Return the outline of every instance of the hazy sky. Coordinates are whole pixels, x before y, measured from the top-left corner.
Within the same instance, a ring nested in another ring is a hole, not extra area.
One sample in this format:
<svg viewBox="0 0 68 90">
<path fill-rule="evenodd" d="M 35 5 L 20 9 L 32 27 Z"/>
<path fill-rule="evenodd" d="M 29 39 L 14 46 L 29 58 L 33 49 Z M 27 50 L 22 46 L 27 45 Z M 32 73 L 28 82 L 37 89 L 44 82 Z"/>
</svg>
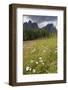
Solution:
<svg viewBox="0 0 68 90">
<path fill-rule="evenodd" d="M 30 19 L 32 22 L 36 22 L 38 24 L 39 28 L 46 26 L 48 24 L 53 23 L 54 26 L 57 27 L 57 16 L 43 16 L 31 15 L 24 15 L 23 18 L 24 18 L 24 22 L 28 22 Z"/>
</svg>

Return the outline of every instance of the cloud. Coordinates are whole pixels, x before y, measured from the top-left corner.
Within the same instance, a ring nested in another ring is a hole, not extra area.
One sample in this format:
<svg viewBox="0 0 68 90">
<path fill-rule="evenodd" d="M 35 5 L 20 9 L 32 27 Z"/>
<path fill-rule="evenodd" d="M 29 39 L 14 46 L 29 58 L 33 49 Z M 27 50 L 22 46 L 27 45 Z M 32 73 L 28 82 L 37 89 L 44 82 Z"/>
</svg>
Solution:
<svg viewBox="0 0 68 90">
<path fill-rule="evenodd" d="M 24 22 L 28 22 L 30 19 L 32 22 L 36 22 L 40 28 L 41 27 L 44 26 L 46 24 L 50 23 L 50 22 L 54 24 L 56 27 L 57 21 L 57 16 L 44 16 L 32 15 L 24 15 L 23 19 L 24 17 Z"/>
<path fill-rule="evenodd" d="M 49 21 L 47 22 L 46 20 L 45 22 L 41 22 L 43 23 L 38 24 L 39 28 L 41 28 L 47 25 L 48 24 L 53 24 L 56 28 L 57 26 L 57 22 L 53 21 Z"/>
<path fill-rule="evenodd" d="M 56 21 L 57 20 L 57 16 L 39 16 L 35 15 L 37 16 L 33 15 L 24 15 L 24 18 L 30 20 L 34 21 L 35 22 L 40 23 L 46 21 Z"/>
</svg>

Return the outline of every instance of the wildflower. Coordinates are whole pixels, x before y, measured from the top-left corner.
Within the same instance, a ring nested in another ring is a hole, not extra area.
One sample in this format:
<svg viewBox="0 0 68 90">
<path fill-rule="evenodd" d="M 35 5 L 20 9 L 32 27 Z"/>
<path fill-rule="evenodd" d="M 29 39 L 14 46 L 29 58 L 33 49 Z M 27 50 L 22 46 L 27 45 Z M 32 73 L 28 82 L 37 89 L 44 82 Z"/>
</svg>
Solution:
<svg viewBox="0 0 68 90">
<path fill-rule="evenodd" d="M 38 62 L 35 63 L 38 64 Z"/>
<path fill-rule="evenodd" d="M 33 69 L 33 73 L 37 72 L 35 71 L 37 70 Z"/>
<path fill-rule="evenodd" d="M 26 71 L 29 71 L 30 67 L 28 65 L 26 68 Z"/>
<path fill-rule="evenodd" d="M 42 58 L 43 57 L 39 57 L 40 61 Z"/>
<path fill-rule="evenodd" d="M 31 68 L 29 68 L 29 71 L 31 71 Z"/>
</svg>

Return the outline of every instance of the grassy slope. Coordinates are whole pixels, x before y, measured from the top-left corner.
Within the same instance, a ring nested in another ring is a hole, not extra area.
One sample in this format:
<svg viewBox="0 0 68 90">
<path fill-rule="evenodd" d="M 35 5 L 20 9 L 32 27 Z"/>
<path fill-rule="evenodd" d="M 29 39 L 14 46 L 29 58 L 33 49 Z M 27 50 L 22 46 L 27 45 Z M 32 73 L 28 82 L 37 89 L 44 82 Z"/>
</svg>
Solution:
<svg viewBox="0 0 68 90">
<path fill-rule="evenodd" d="M 40 39 L 29 41 L 24 41 L 24 59 L 23 63 L 24 61 L 24 66 L 23 73 L 26 74 L 37 74 L 41 73 L 39 74 L 44 73 L 56 73 L 57 71 L 57 44 L 56 37 L 54 36 L 46 39 L 45 38 L 41 39 Z"/>
</svg>

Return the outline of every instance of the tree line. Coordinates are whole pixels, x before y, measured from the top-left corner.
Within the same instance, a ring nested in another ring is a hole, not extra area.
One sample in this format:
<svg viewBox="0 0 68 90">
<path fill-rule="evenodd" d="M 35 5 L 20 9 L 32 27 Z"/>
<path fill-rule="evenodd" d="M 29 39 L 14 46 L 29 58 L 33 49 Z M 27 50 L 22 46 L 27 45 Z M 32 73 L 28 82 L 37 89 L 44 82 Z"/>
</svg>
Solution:
<svg viewBox="0 0 68 90">
<path fill-rule="evenodd" d="M 42 29 L 29 29 L 27 30 L 23 30 L 23 39 L 24 41 L 28 40 L 32 40 L 40 38 L 45 38 L 43 37 L 47 38 L 50 37 L 50 36 L 55 34 L 55 32 L 49 32 L 48 30 Z"/>
</svg>

